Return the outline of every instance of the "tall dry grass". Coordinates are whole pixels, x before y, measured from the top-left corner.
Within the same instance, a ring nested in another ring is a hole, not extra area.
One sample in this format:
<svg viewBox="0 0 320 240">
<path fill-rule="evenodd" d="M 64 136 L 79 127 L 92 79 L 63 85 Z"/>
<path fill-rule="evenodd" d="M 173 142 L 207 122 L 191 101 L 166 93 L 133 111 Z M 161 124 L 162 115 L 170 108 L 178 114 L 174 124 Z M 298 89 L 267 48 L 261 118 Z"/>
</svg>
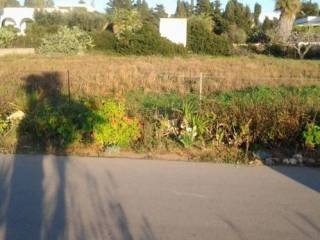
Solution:
<svg viewBox="0 0 320 240">
<path fill-rule="evenodd" d="M 103 96 L 112 93 L 121 93 L 142 87 L 146 91 L 153 92 L 176 91 L 183 94 L 199 90 L 199 75 L 203 72 L 203 82 L 204 94 L 215 91 L 235 90 L 259 85 L 276 86 L 280 85 L 291 86 L 311 85 L 320 83 L 320 61 L 302 61 L 278 59 L 269 57 L 244 57 L 224 58 L 196 57 L 176 58 L 150 57 L 131 57 L 96 55 L 88 55 L 69 57 L 59 57 L 51 58 L 34 55 L 30 56 L 8 56 L 0 59 L 0 99 L 3 103 L 17 99 L 23 94 L 23 79 L 31 75 L 41 75 L 45 72 L 59 72 L 62 82 L 66 87 L 68 70 L 70 72 L 71 90 L 73 95 L 86 95 Z"/>
</svg>

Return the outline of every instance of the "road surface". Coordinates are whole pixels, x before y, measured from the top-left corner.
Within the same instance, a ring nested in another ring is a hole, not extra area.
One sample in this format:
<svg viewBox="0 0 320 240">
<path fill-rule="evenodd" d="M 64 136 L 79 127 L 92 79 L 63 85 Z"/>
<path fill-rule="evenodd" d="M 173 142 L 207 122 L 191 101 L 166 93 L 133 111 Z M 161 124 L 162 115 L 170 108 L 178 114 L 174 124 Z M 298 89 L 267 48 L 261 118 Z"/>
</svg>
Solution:
<svg viewBox="0 0 320 240">
<path fill-rule="evenodd" d="M 106 240 L 110 239 L 123 240 L 181 240 L 195 239 L 204 240 L 242 240 L 246 239 L 259 240 L 267 239 L 284 240 L 320 239 L 320 169 L 279 167 L 275 168 L 261 167 L 237 167 L 229 165 L 217 165 L 206 163 L 198 163 L 138 160 L 41 156 L 20 156 L 0 155 L 0 240 L 38 240 L 42 239 L 95 240 Z"/>
</svg>

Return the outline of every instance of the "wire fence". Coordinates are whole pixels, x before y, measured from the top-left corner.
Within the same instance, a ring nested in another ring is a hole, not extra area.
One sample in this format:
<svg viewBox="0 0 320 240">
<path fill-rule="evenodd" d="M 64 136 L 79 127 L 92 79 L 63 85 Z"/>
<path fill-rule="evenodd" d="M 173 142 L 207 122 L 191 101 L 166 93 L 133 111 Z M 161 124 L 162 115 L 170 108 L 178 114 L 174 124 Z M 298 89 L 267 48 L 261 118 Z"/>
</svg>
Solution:
<svg viewBox="0 0 320 240">
<path fill-rule="evenodd" d="M 140 89 L 147 92 L 175 92 L 183 94 L 187 94 L 191 93 L 198 94 L 200 98 L 214 92 L 243 89 L 244 88 L 259 86 L 274 86 L 285 85 L 290 86 L 315 85 L 320 83 L 320 65 L 319 71 L 314 74 L 291 75 L 272 77 L 274 76 L 238 76 L 234 73 L 230 74 L 222 72 L 209 73 L 203 72 L 148 72 L 144 73 L 138 72 L 116 72 L 95 73 L 82 75 L 80 71 L 72 71 L 68 70 L 58 71 L 51 70 L 47 71 L 22 71 L 18 72 L 0 71 L 1 84 L 6 84 L 8 95 L 12 88 L 23 89 L 36 89 L 47 88 L 53 91 L 59 91 L 69 95 L 70 99 L 73 96 L 104 96 L 112 94 L 119 94 Z"/>
</svg>

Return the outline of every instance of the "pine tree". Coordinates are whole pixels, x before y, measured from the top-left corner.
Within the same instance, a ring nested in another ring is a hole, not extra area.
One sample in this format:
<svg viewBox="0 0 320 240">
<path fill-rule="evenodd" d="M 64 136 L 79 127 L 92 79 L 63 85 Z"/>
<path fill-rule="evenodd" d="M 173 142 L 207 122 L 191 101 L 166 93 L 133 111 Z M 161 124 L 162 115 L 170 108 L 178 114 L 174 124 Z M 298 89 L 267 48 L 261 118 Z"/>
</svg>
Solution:
<svg viewBox="0 0 320 240">
<path fill-rule="evenodd" d="M 54 0 L 46 0 L 45 3 L 45 7 L 54 7 L 54 4 L 55 6 Z"/>
<path fill-rule="evenodd" d="M 211 5 L 209 0 L 198 0 L 197 2 L 196 11 L 198 15 L 202 15 L 200 14 L 206 15 L 210 15 L 211 13 Z"/>
<path fill-rule="evenodd" d="M 194 1 L 195 0 L 191 0 L 191 2 L 189 6 L 189 16 L 192 16 L 194 13 L 195 8 Z"/>
<path fill-rule="evenodd" d="M 131 0 L 109 0 L 109 2 L 107 4 L 107 12 L 113 12 L 113 11 L 115 8 L 130 9 L 133 7 L 133 1 Z"/>
<path fill-rule="evenodd" d="M 164 5 L 160 4 L 157 4 L 153 10 L 153 14 L 156 18 L 160 19 L 158 18 L 167 18 L 168 16 L 168 14 L 165 9 Z"/>
<path fill-rule="evenodd" d="M 188 11 L 186 7 L 186 5 L 184 1 L 177 0 L 177 6 L 176 10 L 175 17 L 182 18 L 187 17 L 188 13 Z"/>
<path fill-rule="evenodd" d="M 213 10 L 213 14 L 218 15 L 222 15 L 221 4 L 220 0 L 215 0 L 212 5 Z"/>
<path fill-rule="evenodd" d="M 254 21 L 256 26 L 260 25 L 259 24 L 259 18 L 261 14 L 262 10 L 262 8 L 260 4 L 258 3 L 256 3 L 254 9 Z"/>
<path fill-rule="evenodd" d="M 226 21 L 228 21 L 229 26 L 230 25 L 236 25 L 240 28 L 245 30 L 248 34 L 253 24 L 253 19 L 251 11 L 249 7 L 244 5 L 236 0 L 231 0 L 227 3 L 225 11 L 223 15 Z"/>
</svg>

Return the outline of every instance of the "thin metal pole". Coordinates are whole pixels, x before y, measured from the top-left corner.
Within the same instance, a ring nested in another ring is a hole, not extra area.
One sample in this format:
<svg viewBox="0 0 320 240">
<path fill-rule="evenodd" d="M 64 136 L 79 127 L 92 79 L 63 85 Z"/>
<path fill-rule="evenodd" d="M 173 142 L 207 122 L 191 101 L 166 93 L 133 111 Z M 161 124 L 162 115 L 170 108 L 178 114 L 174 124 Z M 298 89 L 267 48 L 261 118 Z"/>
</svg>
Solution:
<svg viewBox="0 0 320 240">
<path fill-rule="evenodd" d="M 203 74 L 201 71 L 200 76 L 199 91 L 200 101 L 202 101 L 203 87 Z"/>
<path fill-rule="evenodd" d="M 67 70 L 67 74 L 68 88 L 68 93 L 69 105 L 71 102 L 71 96 L 70 81 L 70 74 L 69 70 Z"/>
</svg>

